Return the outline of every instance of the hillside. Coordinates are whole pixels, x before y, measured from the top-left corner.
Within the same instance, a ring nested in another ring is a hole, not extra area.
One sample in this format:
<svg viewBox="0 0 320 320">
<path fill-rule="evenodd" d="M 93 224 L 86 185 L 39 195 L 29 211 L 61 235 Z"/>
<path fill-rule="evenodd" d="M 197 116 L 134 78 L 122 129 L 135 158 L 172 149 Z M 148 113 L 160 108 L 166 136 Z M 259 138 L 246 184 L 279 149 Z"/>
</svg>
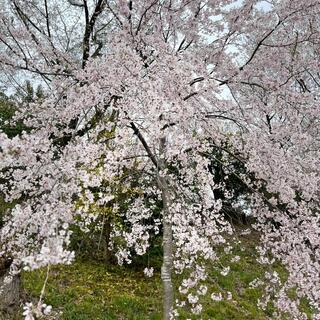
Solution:
<svg viewBox="0 0 320 320">
<path fill-rule="evenodd" d="M 137 266 L 129 266 L 123 267 L 106 265 L 102 262 L 83 259 L 76 261 L 72 266 L 57 266 L 52 268 L 46 290 L 45 303 L 52 305 L 55 310 L 61 312 L 59 318 L 66 320 L 89 320 L 93 319 L 102 320 L 122 319 L 126 320 L 161 319 L 161 286 L 159 268 L 152 278 L 147 278 L 142 274 L 143 267 Z M 213 266 L 208 280 L 205 284 L 209 286 L 208 292 L 203 301 L 204 310 L 201 319 L 224 320 L 234 319 L 239 320 L 259 320 L 270 319 L 274 310 L 271 307 L 265 311 L 259 310 L 256 305 L 257 301 L 262 291 L 258 289 L 253 289 L 248 286 L 255 278 L 263 276 L 264 270 L 256 261 L 256 254 L 257 234 L 243 235 L 238 234 L 234 253 L 240 257 L 239 261 L 231 263 L 228 276 L 221 276 L 219 266 Z M 34 299 L 39 296 L 47 270 L 41 270 L 22 274 L 26 297 Z M 220 301 L 213 301 L 210 297 L 210 293 L 219 290 L 223 292 L 224 299 Z M 199 316 L 194 316 L 183 310 L 180 319 L 199 319 Z M 227 263 L 229 256 L 226 254 L 222 261 Z M 284 276 L 286 276 L 282 269 L 278 268 L 278 272 Z M 233 298 L 228 300 L 228 291 Z M 156 266 L 161 261 L 155 261 Z M 153 260 L 158 258 L 152 256 Z"/>
</svg>

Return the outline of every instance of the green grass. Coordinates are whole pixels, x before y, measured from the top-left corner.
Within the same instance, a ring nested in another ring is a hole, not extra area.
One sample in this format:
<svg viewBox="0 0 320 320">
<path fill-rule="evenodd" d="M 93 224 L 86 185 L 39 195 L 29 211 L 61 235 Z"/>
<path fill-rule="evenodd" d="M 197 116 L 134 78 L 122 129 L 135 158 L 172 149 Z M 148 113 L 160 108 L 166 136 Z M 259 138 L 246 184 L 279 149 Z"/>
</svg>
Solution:
<svg viewBox="0 0 320 320">
<path fill-rule="evenodd" d="M 57 313 L 62 312 L 53 319 L 73 320 L 162 320 L 162 289 L 159 270 L 161 259 L 161 253 L 157 249 L 150 260 L 154 262 L 157 270 L 152 278 L 146 278 L 143 274 L 144 258 L 137 262 L 132 266 L 121 267 L 117 266 L 108 266 L 102 262 L 80 259 L 70 266 L 55 266 L 51 268 L 45 295 L 44 302 L 51 305 Z M 222 248 L 217 248 L 221 253 L 220 263 L 209 267 L 209 276 L 204 284 L 208 286 L 208 294 L 200 299 L 204 309 L 201 316 L 191 314 L 188 306 L 179 310 L 181 320 L 191 319 L 216 320 L 264 320 L 271 319 L 274 311 L 272 305 L 263 311 L 257 307 L 257 301 L 263 294 L 263 288 L 249 288 L 250 281 L 263 276 L 266 268 L 257 263 L 256 258 L 257 233 L 241 237 L 231 240 L 235 243 L 232 254 L 224 254 Z M 31 272 L 26 272 L 22 275 L 26 300 L 36 301 L 40 294 L 46 274 L 45 268 Z M 221 292 L 225 298 L 228 292 L 232 292 L 232 300 L 225 299 L 215 303 L 209 296 L 214 292 Z M 282 279 L 286 278 L 286 272 L 280 264 L 274 267 Z M 224 265 L 230 265 L 230 273 L 226 276 L 222 276 L 220 272 Z M 241 256 L 238 262 L 229 262 L 233 255 Z M 183 276 L 176 276 L 175 282 L 177 288 Z M 307 302 L 304 302 L 302 308 L 310 314 Z M 282 317 L 283 320 L 291 318 Z"/>
<path fill-rule="evenodd" d="M 45 296 L 45 303 L 49 304 L 62 313 L 60 318 L 64 320 L 109 320 L 114 319 L 135 320 L 154 320 L 161 319 L 162 290 L 159 271 L 151 279 L 143 276 L 143 267 L 133 267 L 107 266 L 101 262 L 86 260 L 76 261 L 72 266 L 56 266 L 51 269 Z M 256 261 L 256 254 L 255 250 L 256 240 L 251 236 L 241 237 L 241 244 L 235 246 L 234 253 L 240 256 L 240 261 L 233 263 L 229 263 L 231 267 L 230 273 L 225 277 L 220 274 L 221 266 L 210 267 L 209 277 L 205 284 L 209 286 L 208 293 L 201 301 L 204 307 L 201 319 L 220 320 L 262 320 L 270 318 L 273 312 L 272 308 L 263 312 L 257 308 L 256 303 L 262 292 L 261 289 L 249 289 L 249 283 L 256 278 L 263 275 L 264 270 Z M 26 296 L 30 299 L 36 299 L 40 293 L 47 270 L 38 270 L 33 272 L 23 273 L 23 280 Z M 217 302 L 211 301 L 210 294 L 217 291 L 222 291 L 225 296 L 229 290 L 234 299 Z M 200 319 L 200 316 L 193 316 L 187 308 L 180 311 L 180 319 Z M 222 254 L 221 264 L 227 264 L 232 255 Z M 178 287 L 179 282 L 177 277 L 176 282 Z"/>
<path fill-rule="evenodd" d="M 102 263 L 98 263 L 93 261 L 79 261 L 70 266 L 60 266 L 52 268 L 46 291 L 45 302 L 59 309 L 63 312 L 61 318 L 68 320 L 84 320 L 95 319 L 100 320 L 123 319 L 161 319 L 161 283 L 158 275 L 154 278 L 145 278 L 142 272 L 133 271 L 127 268 L 123 268 L 116 266 L 112 267 L 108 267 Z M 25 273 L 23 277 L 25 290 L 30 297 L 38 297 L 41 290 L 46 271 L 42 270 L 29 273 Z"/>
</svg>

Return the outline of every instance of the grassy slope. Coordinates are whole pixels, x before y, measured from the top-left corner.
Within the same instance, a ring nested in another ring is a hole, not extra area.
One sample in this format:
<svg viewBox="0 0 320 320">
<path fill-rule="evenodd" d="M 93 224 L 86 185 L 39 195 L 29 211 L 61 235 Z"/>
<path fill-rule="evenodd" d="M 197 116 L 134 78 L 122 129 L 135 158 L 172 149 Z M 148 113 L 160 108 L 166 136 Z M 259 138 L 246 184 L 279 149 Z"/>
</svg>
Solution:
<svg viewBox="0 0 320 320">
<path fill-rule="evenodd" d="M 65 266 L 53 267 L 46 291 L 45 302 L 63 311 L 62 319 L 74 320 L 101 319 L 160 319 L 158 311 L 161 303 L 161 285 L 159 279 L 147 279 L 140 273 L 132 271 L 127 268 L 113 267 L 107 267 L 103 264 L 92 261 L 79 261 L 70 266 Z M 46 270 L 40 270 L 40 271 L 24 274 L 24 284 L 27 294 L 35 297 L 39 295 L 45 276 Z"/>
<path fill-rule="evenodd" d="M 161 284 L 158 271 L 152 278 L 145 278 L 141 270 L 137 271 L 132 268 L 115 266 L 108 267 L 102 263 L 91 261 L 78 261 L 71 266 L 61 266 L 52 268 L 46 292 L 45 302 L 62 311 L 61 319 L 73 320 L 116 319 L 161 319 Z M 182 311 L 180 319 L 199 319 L 226 320 L 232 319 L 243 320 L 259 320 L 268 319 L 272 314 L 272 309 L 263 312 L 257 308 L 256 303 L 261 293 L 260 289 L 249 289 L 249 283 L 257 277 L 262 276 L 264 269 L 255 262 L 256 255 L 255 250 L 256 241 L 253 235 L 240 237 L 241 243 L 235 249 L 235 253 L 241 257 L 240 261 L 230 264 L 231 268 L 229 275 L 225 277 L 220 274 L 219 267 L 212 267 L 209 278 L 205 283 L 209 286 L 208 295 L 202 299 L 204 310 L 202 316 L 193 316 L 186 311 Z M 23 279 L 26 293 L 31 299 L 39 296 L 45 275 L 45 270 L 38 271 L 23 274 Z M 220 289 L 225 294 L 230 291 L 234 299 L 214 302 L 210 299 L 210 293 Z M 228 255 L 221 261 L 227 263 Z"/>
</svg>

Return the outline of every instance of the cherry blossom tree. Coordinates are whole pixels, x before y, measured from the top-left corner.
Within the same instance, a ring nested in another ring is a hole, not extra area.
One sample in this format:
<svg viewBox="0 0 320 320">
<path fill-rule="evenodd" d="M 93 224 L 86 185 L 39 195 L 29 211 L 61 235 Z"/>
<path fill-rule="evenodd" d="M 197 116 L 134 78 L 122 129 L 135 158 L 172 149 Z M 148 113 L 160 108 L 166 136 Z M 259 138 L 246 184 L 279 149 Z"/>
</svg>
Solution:
<svg viewBox="0 0 320 320">
<path fill-rule="evenodd" d="M 160 233 L 163 238 L 163 262 L 161 273 L 164 290 L 163 319 L 178 317 L 178 307 L 187 302 L 195 314 L 201 313 L 199 295 L 206 294 L 206 264 L 220 259 L 215 248 L 227 245 L 226 235 L 232 235 L 233 228 L 223 214 L 221 198 L 216 196 L 218 191 L 226 199 L 233 196 L 225 182 L 216 182 L 211 163 L 222 165 L 228 177 L 235 176 L 250 192 L 250 210 L 262 235 L 260 262 L 270 264 L 278 260 L 288 269 L 289 277 L 283 284 L 275 272 L 266 275 L 267 283 L 264 304 L 272 298 L 279 311 L 274 317 L 287 313 L 296 319 L 308 319 L 299 308 L 301 297 L 307 298 L 314 313 L 314 319 L 319 319 L 320 303 L 319 273 L 320 241 L 319 208 L 319 49 L 319 2 L 315 0 L 297 1 L 166 0 L 130 1 L 83 0 L 75 1 L 33 0 L 28 5 L 23 0 L 7 0 L 0 10 L 0 64 L 4 74 L 4 83 L 17 84 L 27 76 L 44 85 L 44 99 L 25 103 L 15 115 L 16 121 L 23 121 L 28 130 L 13 138 L 0 131 L 1 160 L 0 165 L 1 191 L 7 202 L 17 203 L 8 213 L 0 233 L 1 256 L 12 259 L 11 272 L 63 263 L 71 263 L 75 255 L 69 250 L 70 226 L 78 223 L 84 229 L 95 219 L 91 204 L 110 207 L 125 223 L 125 227 L 112 224 L 111 240 L 116 249 L 119 263 L 130 262 L 132 253 L 145 254 L 152 237 Z M 126 200 L 126 209 L 117 201 L 116 190 L 130 190 L 137 178 L 139 172 L 140 190 Z M 187 300 L 175 303 L 172 276 L 173 272 L 189 275 L 178 288 Z M 245 167 L 241 174 L 230 165 L 233 160 Z M 32 319 L 33 306 L 28 305 L 25 311 L 26 319 Z M 287 294 L 291 288 L 297 291 L 294 299 Z M 212 150 L 218 150 L 223 155 L 218 158 Z M 226 266 L 220 271 L 227 276 L 228 270 Z M 161 203 L 160 217 L 156 209 Z"/>
</svg>

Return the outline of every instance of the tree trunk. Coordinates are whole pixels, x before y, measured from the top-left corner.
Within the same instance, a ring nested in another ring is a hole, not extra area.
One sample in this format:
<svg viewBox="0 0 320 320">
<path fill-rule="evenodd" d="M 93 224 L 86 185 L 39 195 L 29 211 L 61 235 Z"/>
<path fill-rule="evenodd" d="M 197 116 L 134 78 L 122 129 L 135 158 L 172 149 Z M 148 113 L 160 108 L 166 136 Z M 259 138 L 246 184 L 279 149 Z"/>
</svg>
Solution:
<svg viewBox="0 0 320 320">
<path fill-rule="evenodd" d="M 161 277 L 163 285 L 164 294 L 163 301 L 163 320 L 170 320 L 170 314 L 172 310 L 173 306 L 173 296 L 172 273 L 173 258 L 172 241 L 172 225 L 171 220 L 168 203 L 168 192 L 166 180 L 164 178 L 160 178 L 160 182 L 162 185 L 163 216 L 163 263 L 161 269 Z"/>
<path fill-rule="evenodd" d="M 6 261 L 0 260 L 0 320 L 2 316 L 6 316 L 12 312 L 19 305 L 21 294 L 21 286 L 20 275 L 13 276 L 12 281 L 8 282 L 5 281 L 7 276 L 9 276 L 9 270 L 10 264 Z"/>
<path fill-rule="evenodd" d="M 163 208 L 163 263 L 161 269 L 161 277 L 163 285 L 164 294 L 163 301 L 163 320 L 169 320 L 173 307 L 173 297 L 174 299 L 172 280 L 173 258 L 172 221 L 169 208 L 170 207 L 169 190 L 168 179 L 164 176 L 162 176 L 163 172 L 158 173 L 166 168 L 165 156 L 166 144 L 166 138 L 164 137 L 160 138 L 160 142 L 159 151 L 160 155 L 159 159 L 154 155 L 138 128 L 132 121 L 130 125 L 145 149 L 150 159 L 153 163 L 158 171 L 157 183 L 162 196 Z"/>
<path fill-rule="evenodd" d="M 104 254 L 105 262 L 108 266 L 111 262 L 111 252 L 109 247 L 110 245 L 111 227 L 111 221 L 110 217 L 106 217 L 104 224 L 104 238 L 105 242 L 104 249 Z"/>
<path fill-rule="evenodd" d="M 173 307 L 173 297 L 174 299 L 173 290 L 172 279 L 173 257 L 173 251 L 172 244 L 173 246 L 172 235 L 172 221 L 169 208 L 170 204 L 168 183 L 166 177 L 159 175 L 158 180 L 158 184 L 161 191 L 163 207 L 163 263 L 161 269 L 161 277 L 163 285 L 163 320 L 169 320 Z M 160 154 L 163 154 L 165 151 L 165 138 L 160 139 Z M 165 164 L 163 160 L 160 160 L 159 167 L 161 169 L 165 168 Z"/>
</svg>

